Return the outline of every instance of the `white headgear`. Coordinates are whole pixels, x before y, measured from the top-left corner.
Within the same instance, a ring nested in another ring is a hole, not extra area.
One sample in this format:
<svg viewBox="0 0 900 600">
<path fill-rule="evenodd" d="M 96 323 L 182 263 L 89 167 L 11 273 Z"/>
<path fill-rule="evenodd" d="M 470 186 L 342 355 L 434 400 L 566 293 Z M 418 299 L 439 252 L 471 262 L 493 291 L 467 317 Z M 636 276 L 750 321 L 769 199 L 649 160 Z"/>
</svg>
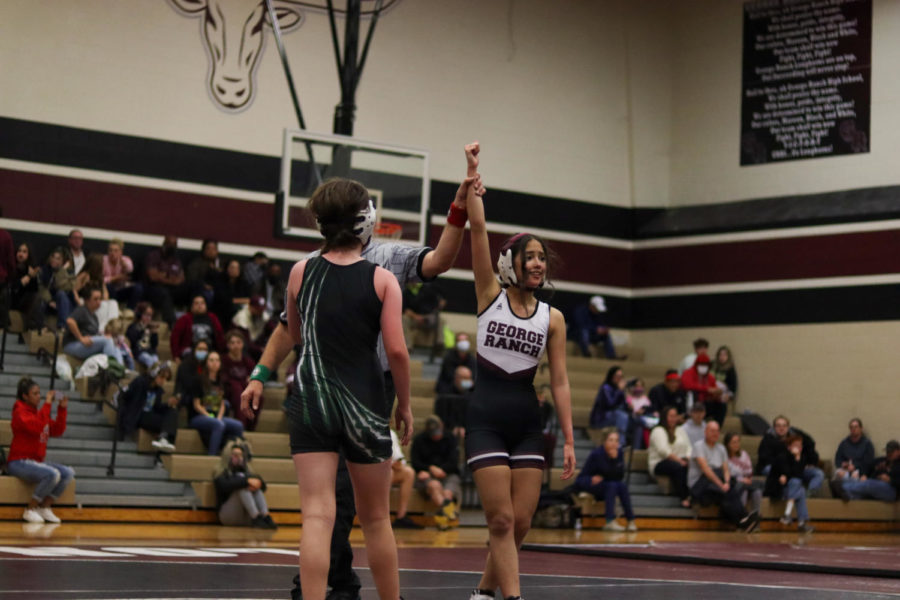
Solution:
<svg viewBox="0 0 900 600">
<path fill-rule="evenodd" d="M 376 221 L 376 210 L 371 197 L 367 206 L 359 211 L 356 216 L 353 232 L 356 237 L 361 241 L 363 246 L 366 246 L 371 239 Z"/>
<path fill-rule="evenodd" d="M 521 233 L 511 237 L 505 242 L 501 248 L 497 263 L 499 277 L 501 284 L 511 286 L 516 286 L 518 282 L 514 267 L 512 248 L 517 240 L 528 234 L 526 233 Z"/>
</svg>

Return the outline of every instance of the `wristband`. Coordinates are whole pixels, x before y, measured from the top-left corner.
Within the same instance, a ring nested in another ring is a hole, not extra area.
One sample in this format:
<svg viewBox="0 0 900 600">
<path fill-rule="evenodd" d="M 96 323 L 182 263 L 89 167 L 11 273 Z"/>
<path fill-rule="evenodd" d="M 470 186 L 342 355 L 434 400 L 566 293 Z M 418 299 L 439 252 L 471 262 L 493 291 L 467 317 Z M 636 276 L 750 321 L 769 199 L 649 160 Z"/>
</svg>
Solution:
<svg viewBox="0 0 900 600">
<path fill-rule="evenodd" d="M 458 227 L 465 227 L 468 218 L 467 209 L 458 207 L 455 203 L 451 203 L 450 208 L 448 212 L 447 219 L 448 224 Z"/>
<path fill-rule="evenodd" d="M 264 384 L 269 380 L 271 373 L 269 368 L 262 364 L 257 364 L 251 373 L 250 379 L 251 381 L 255 380 L 260 382 Z"/>
</svg>

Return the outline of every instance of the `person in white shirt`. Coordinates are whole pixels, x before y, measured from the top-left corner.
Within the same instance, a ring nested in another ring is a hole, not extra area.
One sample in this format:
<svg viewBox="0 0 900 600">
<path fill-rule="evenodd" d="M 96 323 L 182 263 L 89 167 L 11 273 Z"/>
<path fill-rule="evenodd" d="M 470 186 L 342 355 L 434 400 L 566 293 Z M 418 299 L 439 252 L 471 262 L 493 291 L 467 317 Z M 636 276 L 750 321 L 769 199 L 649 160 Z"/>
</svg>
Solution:
<svg viewBox="0 0 900 600">
<path fill-rule="evenodd" d="M 75 275 L 81 272 L 85 264 L 86 260 L 85 254 L 82 250 L 84 238 L 83 233 L 77 229 L 72 229 L 68 236 L 68 248 L 72 261 L 71 266 L 72 270 L 71 273 Z"/>
<path fill-rule="evenodd" d="M 690 494 L 687 485 L 687 474 L 692 445 L 683 428 L 678 425 L 680 419 L 677 408 L 672 405 L 663 410 L 660 425 L 651 430 L 648 452 L 648 469 L 652 475 L 669 477 L 671 484 L 671 492 L 681 500 L 681 505 L 686 508 L 690 507 Z"/>
</svg>

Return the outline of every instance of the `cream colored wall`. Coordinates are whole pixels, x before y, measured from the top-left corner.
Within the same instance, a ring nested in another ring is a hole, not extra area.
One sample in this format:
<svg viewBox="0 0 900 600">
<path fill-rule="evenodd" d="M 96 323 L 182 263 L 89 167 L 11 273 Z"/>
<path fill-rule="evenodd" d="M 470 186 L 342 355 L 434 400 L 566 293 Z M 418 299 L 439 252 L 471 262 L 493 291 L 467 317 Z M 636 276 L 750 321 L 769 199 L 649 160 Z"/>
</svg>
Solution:
<svg viewBox="0 0 900 600">
<path fill-rule="evenodd" d="M 489 186 L 614 205 L 649 204 L 665 202 L 668 174 L 663 149 L 668 130 L 667 78 L 654 75 L 659 59 L 669 54 L 658 33 L 664 29 L 660 0 L 645 3 L 641 12 L 620 1 L 546 0 L 403 0 L 379 21 L 359 92 L 355 136 L 424 148 L 432 152 L 432 177 L 454 181 L 461 173 L 461 146 L 475 137 L 483 141 L 485 177 Z M 0 98 L 0 115 L 4 116 L 272 155 L 281 154 L 281 128 L 297 126 L 271 32 L 267 31 L 254 103 L 244 112 L 228 115 L 214 106 L 206 91 L 207 57 L 199 33 L 200 19 L 181 16 L 165 0 L 49 2 L 5 0 L 0 25 L 0 63 L 6 84 Z M 304 113 L 310 130 L 329 132 L 339 93 L 327 15 L 308 11 L 304 25 L 284 38 Z M 637 148 L 630 154 L 625 67 L 631 63 Z M 628 166 L 633 157 L 637 166 L 635 195 Z"/>
<path fill-rule="evenodd" d="M 896 168 L 896 149 L 900 143 L 900 78 L 895 77 L 895 69 L 900 53 L 896 33 L 900 27 L 900 3 L 893 0 L 873 0 L 873 19 L 870 154 L 790 161 L 767 165 L 740 167 L 739 161 L 742 49 L 743 0 L 682 0 L 678 4 L 673 46 L 674 58 L 670 205 L 706 204 L 756 198 L 831 191 L 900 183 L 900 172 Z"/>
<path fill-rule="evenodd" d="M 631 332 L 631 343 L 645 349 L 645 362 L 676 366 L 691 349 L 691 341 L 701 336 L 709 340 L 713 351 L 724 343 L 733 349 L 739 380 L 738 412 L 748 408 L 770 420 L 780 412 L 789 417 L 792 422 L 812 435 L 823 458 L 832 458 L 839 442 L 847 435 L 847 423 L 852 416 L 861 418 L 869 435 L 876 447 L 876 454 L 881 455 L 888 440 L 900 438 L 900 404 L 891 374 L 896 373 L 897 357 L 894 349 L 900 336 L 900 322 L 861 323 L 676 329 L 664 330 L 636 330 Z"/>
</svg>

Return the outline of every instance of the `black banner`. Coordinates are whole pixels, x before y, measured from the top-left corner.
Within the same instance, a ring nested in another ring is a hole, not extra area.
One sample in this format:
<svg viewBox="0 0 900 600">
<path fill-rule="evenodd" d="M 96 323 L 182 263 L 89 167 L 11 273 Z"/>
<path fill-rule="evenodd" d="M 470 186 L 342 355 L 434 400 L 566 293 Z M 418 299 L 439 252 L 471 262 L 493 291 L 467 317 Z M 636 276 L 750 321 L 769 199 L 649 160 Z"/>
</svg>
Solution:
<svg viewBox="0 0 900 600">
<path fill-rule="evenodd" d="M 869 152 L 872 0 L 755 0 L 744 4 L 743 71 L 740 164 L 746 165 L 865 152 Z"/>
</svg>

